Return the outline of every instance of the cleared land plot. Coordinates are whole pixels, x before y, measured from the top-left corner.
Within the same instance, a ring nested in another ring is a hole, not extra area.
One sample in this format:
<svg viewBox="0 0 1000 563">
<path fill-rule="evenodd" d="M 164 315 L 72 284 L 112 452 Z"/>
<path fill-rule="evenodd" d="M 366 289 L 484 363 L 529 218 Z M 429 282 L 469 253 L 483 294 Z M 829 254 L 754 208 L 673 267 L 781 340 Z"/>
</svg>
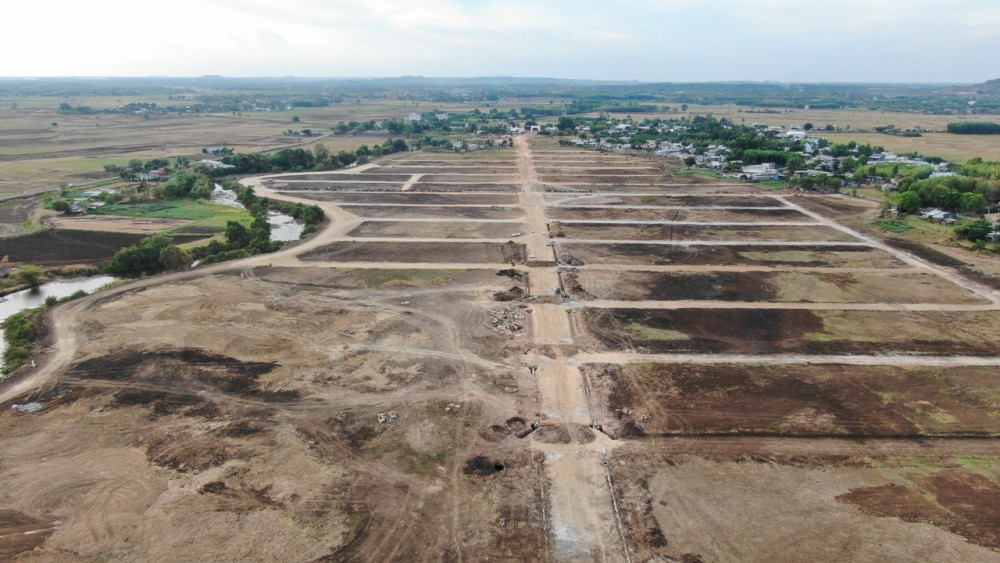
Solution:
<svg viewBox="0 0 1000 563">
<path fill-rule="evenodd" d="M 397 262 L 410 263 L 501 264 L 513 259 L 520 263 L 526 255 L 523 245 L 519 244 L 485 243 L 472 242 L 466 243 L 431 243 L 402 241 L 390 244 L 373 242 L 357 242 L 345 241 L 328 245 L 300 256 L 304 261 L 350 262 Z"/>
<path fill-rule="evenodd" d="M 27 235 L 0 240 L 0 258 L 6 256 L 9 261 L 14 263 L 25 262 L 48 266 L 56 265 L 99 262 L 108 260 L 121 248 L 138 243 L 144 237 L 142 234 L 77 230 L 48 230 Z"/>
<path fill-rule="evenodd" d="M 585 175 L 599 177 L 603 176 L 632 175 L 663 175 L 663 170 L 659 167 L 649 166 L 609 167 L 592 168 L 576 166 L 567 166 L 563 165 L 553 166 L 538 166 L 536 162 L 536 169 L 539 174 L 544 175 L 558 175 L 562 174 Z"/>
<path fill-rule="evenodd" d="M 851 246 L 835 246 L 821 247 L 805 245 L 767 248 L 759 246 L 684 246 L 654 245 L 638 243 L 626 244 L 583 244 L 564 243 L 554 246 L 560 262 L 569 265 L 600 264 L 649 265 L 720 265 L 823 267 L 880 268 L 902 267 L 906 265 L 884 251 L 865 247 Z"/>
<path fill-rule="evenodd" d="M 361 217 L 374 218 L 443 218 L 452 219 L 457 218 L 480 219 L 515 219 L 523 217 L 524 213 L 520 208 L 510 207 L 504 207 L 499 210 L 489 207 L 445 207 L 423 206 L 367 206 L 343 205 L 343 209 Z"/>
<path fill-rule="evenodd" d="M 516 166 L 517 161 L 513 159 L 475 160 L 467 159 L 449 159 L 437 158 L 433 159 L 423 158 L 412 158 L 393 160 L 390 158 L 382 168 L 411 166 L 430 167 L 471 166 L 483 167 L 481 166 L 494 166 L 498 167 L 509 166 Z"/>
<path fill-rule="evenodd" d="M 540 182 L 555 183 L 586 184 L 619 184 L 633 186 L 647 186 L 652 184 L 671 181 L 672 176 L 661 174 L 636 174 L 598 175 L 566 173 L 562 174 L 548 174 L 542 173 L 538 175 Z"/>
<path fill-rule="evenodd" d="M 373 172 L 364 174 L 360 173 L 353 173 L 349 174 L 339 173 L 312 173 L 291 177 L 285 177 L 279 176 L 271 178 L 277 183 L 315 183 L 330 182 L 334 183 L 356 181 L 367 181 L 396 182 L 403 183 L 407 181 L 411 178 L 412 174 L 397 174 L 389 172 L 382 172 L 377 169 Z"/>
<path fill-rule="evenodd" d="M 603 350 L 635 349 L 644 353 L 833 354 L 994 355 L 1000 353 L 1000 345 L 993 336 L 1000 327 L 1000 312 L 934 312 L 752 309 L 687 309 L 665 310 L 617 309 L 585 309 L 570 312 L 577 331 L 591 335 Z"/>
<path fill-rule="evenodd" d="M 461 292 L 422 293 L 404 310 L 395 299 L 371 303 L 336 298 L 334 291 L 231 273 L 104 296 L 81 312 L 87 331 L 77 358 L 60 378 L 58 391 L 35 397 L 45 405 L 38 416 L 26 416 L 6 406 L 0 413 L 0 444 L 7 460 L 0 471 L 10 506 L 28 506 L 35 519 L 21 522 L 40 532 L 59 520 L 46 548 L 75 560 L 112 557 L 124 536 L 133 539 L 145 558 L 159 560 L 232 559 L 236 543 L 240 558 L 254 560 L 315 559 L 393 559 L 413 545 L 437 554 L 447 552 L 452 534 L 439 532 L 450 525 L 460 537 L 481 538 L 462 550 L 471 560 L 545 558 L 547 542 L 542 467 L 513 437 L 505 443 L 480 440 L 480 430 L 518 414 L 516 400 L 502 388 L 518 385 L 517 374 L 498 363 L 523 344 L 489 329 L 493 302 Z M 460 391 L 466 382 L 493 397 L 491 403 L 467 401 Z M 468 471 L 468 460 L 487 456 L 489 473 Z M 399 421 L 378 425 L 375 412 L 398 412 Z M 445 406 L 456 401 L 464 404 L 461 412 L 447 413 Z M 95 507 L 72 499 L 107 499 Z M 494 275 L 492 287 L 503 288 L 507 279 Z M 265 543 L 246 542 L 246 537 L 269 538 Z M 151 515 L 149 509 L 160 501 L 165 506 Z M 90 533 L 100 521 L 100 534 Z M 65 429 L 54 437 L 52 427 Z"/>
<path fill-rule="evenodd" d="M 497 284 L 504 280 L 491 270 L 431 269 L 370 269 L 303 267 L 287 268 L 275 267 L 256 271 L 256 277 L 267 282 L 332 289 L 351 290 L 384 290 L 391 291 L 409 288 L 478 289 L 487 284 Z"/>
<path fill-rule="evenodd" d="M 514 184 L 518 182 L 517 176 L 513 175 L 491 174 L 479 174 L 475 175 L 465 174 L 424 174 L 420 179 L 420 183 L 444 183 L 487 184 Z"/>
<path fill-rule="evenodd" d="M 412 174 L 426 174 L 433 173 L 456 174 L 517 174 L 517 169 L 513 166 L 506 167 L 496 166 L 468 166 L 462 165 L 454 166 L 444 165 L 422 166 L 396 165 L 398 166 L 375 168 L 364 171 L 362 174 L 369 175 L 378 171 L 386 173 L 401 174 L 401 173 Z"/>
<path fill-rule="evenodd" d="M 722 206 L 745 207 L 778 208 L 784 207 L 783 203 L 770 197 L 738 196 L 712 197 L 658 195 L 654 194 L 637 196 L 621 195 L 604 195 L 600 194 L 575 196 L 562 193 L 558 194 L 545 194 L 545 198 L 551 209 L 561 206 L 587 206 L 592 205 L 615 206 L 650 206 L 673 207 L 715 207 Z"/>
<path fill-rule="evenodd" d="M 325 182 L 279 181 L 268 187 L 277 191 L 307 191 L 318 192 L 329 191 L 333 192 L 340 191 L 365 192 L 384 192 L 399 191 L 405 182 L 357 182 L 353 181 L 333 182 Z"/>
<path fill-rule="evenodd" d="M 806 559 L 819 562 L 901 560 L 986 561 L 997 559 L 994 549 L 1000 545 L 1000 490 L 996 473 L 998 462 L 996 457 L 924 456 L 865 457 L 806 455 L 716 455 L 705 457 L 674 455 L 621 447 L 609 468 L 635 560 L 655 560 L 657 555 L 682 561 L 682 554 L 697 554 L 697 561 L 795 561 Z"/>
<path fill-rule="evenodd" d="M 567 239 L 644 241 L 649 240 L 676 241 L 754 241 L 853 242 L 857 240 L 849 234 L 824 226 L 750 226 L 669 224 L 657 225 L 550 223 L 550 232 L 554 236 L 559 236 L 557 232 Z"/>
<path fill-rule="evenodd" d="M 519 191 L 519 186 L 512 184 L 486 183 L 464 183 L 460 182 L 452 183 L 439 183 L 419 181 L 412 186 L 410 191 L 423 192 L 472 192 L 479 191 L 502 192 L 512 192 Z"/>
<path fill-rule="evenodd" d="M 562 272 L 563 285 L 573 297 L 613 300 L 653 300 L 672 301 L 695 300 L 732 301 L 761 301 L 795 303 L 986 303 L 982 298 L 932 273 L 869 273 L 753 272 L 666 273 L 616 270 L 577 270 L 572 272 Z"/>
<path fill-rule="evenodd" d="M 319 201 L 325 201 L 348 204 L 360 204 L 371 203 L 378 204 L 433 205 L 445 206 L 452 205 L 484 205 L 504 207 L 517 204 L 518 200 L 516 195 L 505 193 L 447 194 L 420 192 L 411 192 L 380 193 L 376 194 L 368 192 L 362 193 L 352 192 L 303 194 L 299 196 Z"/>
<path fill-rule="evenodd" d="M 85 230 L 92 231 L 106 231 L 130 233 L 153 233 L 184 226 L 191 221 L 175 219 L 90 215 L 82 216 L 58 216 L 50 219 L 51 224 L 59 229 Z"/>
<path fill-rule="evenodd" d="M 599 182 L 580 181 L 559 183 L 555 182 L 544 183 L 542 187 L 543 191 L 553 193 L 586 193 L 591 192 L 612 193 L 647 194 L 651 196 L 659 195 L 675 197 L 682 196 L 702 196 L 719 194 L 723 195 L 755 193 L 757 189 L 746 185 L 731 183 L 722 183 L 717 181 L 693 182 L 687 182 L 682 179 L 679 181 L 653 181 L 647 180 L 637 183 L 603 181 Z"/>
<path fill-rule="evenodd" d="M 526 232 L 526 224 L 511 222 L 492 223 L 488 222 L 437 221 L 428 221 L 399 222 L 391 221 L 367 221 L 351 231 L 347 236 L 356 237 L 389 237 L 412 238 L 446 238 L 469 239 L 477 238 L 492 239 L 507 239 L 517 232 Z"/>
<path fill-rule="evenodd" d="M 997 399 L 994 368 L 946 368 L 830 365 L 824 366 L 648 364 L 631 364 L 623 366 L 591 365 L 584 368 L 603 409 L 612 419 L 624 409 L 635 413 L 620 418 L 617 426 L 624 428 L 630 419 L 640 426 L 644 435 L 697 435 L 702 434 L 806 436 L 812 435 L 885 436 L 994 435 L 1000 432 L 1000 404 Z"/>
<path fill-rule="evenodd" d="M 546 213 L 551 219 L 562 220 L 615 220 L 660 221 L 733 222 L 751 222 L 755 221 L 774 222 L 803 222 L 816 223 L 814 219 L 792 208 L 765 208 L 734 210 L 705 208 L 687 209 L 597 208 L 559 207 L 546 209 Z"/>
</svg>

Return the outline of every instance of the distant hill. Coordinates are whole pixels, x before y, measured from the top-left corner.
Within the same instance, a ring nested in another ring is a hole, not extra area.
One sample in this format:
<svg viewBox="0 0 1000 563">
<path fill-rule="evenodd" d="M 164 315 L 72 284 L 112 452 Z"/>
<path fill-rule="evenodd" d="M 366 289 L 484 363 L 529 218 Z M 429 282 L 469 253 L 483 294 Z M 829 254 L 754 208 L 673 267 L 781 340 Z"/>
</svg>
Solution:
<svg viewBox="0 0 1000 563">
<path fill-rule="evenodd" d="M 981 83 L 967 86 L 961 86 L 950 88 L 944 91 L 944 93 L 974 95 L 1000 95 L 1000 78 Z"/>
</svg>

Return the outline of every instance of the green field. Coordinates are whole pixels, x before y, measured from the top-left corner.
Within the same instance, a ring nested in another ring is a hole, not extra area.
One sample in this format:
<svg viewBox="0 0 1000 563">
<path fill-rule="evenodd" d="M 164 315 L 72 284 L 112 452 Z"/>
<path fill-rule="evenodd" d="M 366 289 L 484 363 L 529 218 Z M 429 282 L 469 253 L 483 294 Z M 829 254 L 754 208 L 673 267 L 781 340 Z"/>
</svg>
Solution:
<svg viewBox="0 0 1000 563">
<path fill-rule="evenodd" d="M 227 221 L 237 221 L 249 224 L 249 215 L 246 211 L 230 207 L 215 204 L 202 200 L 181 199 L 177 199 L 137 204 L 121 204 L 107 205 L 96 210 L 94 214 L 184 220 L 192 221 L 194 226 L 224 229 Z"/>
</svg>

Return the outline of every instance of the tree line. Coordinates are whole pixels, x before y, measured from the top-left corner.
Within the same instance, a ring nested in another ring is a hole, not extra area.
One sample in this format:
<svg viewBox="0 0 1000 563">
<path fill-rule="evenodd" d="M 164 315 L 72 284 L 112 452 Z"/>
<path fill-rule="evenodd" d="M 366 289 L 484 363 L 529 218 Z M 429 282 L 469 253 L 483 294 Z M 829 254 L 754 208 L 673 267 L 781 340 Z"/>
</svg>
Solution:
<svg viewBox="0 0 1000 563">
<path fill-rule="evenodd" d="M 952 134 L 969 135 L 1000 135 L 1000 124 L 988 122 L 955 122 L 947 124 L 947 131 Z"/>
</svg>

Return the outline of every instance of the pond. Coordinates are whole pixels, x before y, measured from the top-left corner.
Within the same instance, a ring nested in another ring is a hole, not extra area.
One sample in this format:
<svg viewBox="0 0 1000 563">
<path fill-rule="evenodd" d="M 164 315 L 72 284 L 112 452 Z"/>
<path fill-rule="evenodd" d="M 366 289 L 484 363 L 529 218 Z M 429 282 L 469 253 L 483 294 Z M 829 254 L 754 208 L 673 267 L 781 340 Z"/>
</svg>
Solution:
<svg viewBox="0 0 1000 563">
<path fill-rule="evenodd" d="M 0 297 L 0 322 L 19 312 L 43 306 L 48 297 L 53 297 L 57 299 L 68 297 L 78 291 L 83 291 L 89 294 L 118 279 L 113 276 L 97 276 L 56 281 L 45 284 L 32 289 L 28 289 Z M 0 334 L 0 368 L 3 367 L 2 355 L 6 348 L 6 342 L 1 331 Z"/>
</svg>

